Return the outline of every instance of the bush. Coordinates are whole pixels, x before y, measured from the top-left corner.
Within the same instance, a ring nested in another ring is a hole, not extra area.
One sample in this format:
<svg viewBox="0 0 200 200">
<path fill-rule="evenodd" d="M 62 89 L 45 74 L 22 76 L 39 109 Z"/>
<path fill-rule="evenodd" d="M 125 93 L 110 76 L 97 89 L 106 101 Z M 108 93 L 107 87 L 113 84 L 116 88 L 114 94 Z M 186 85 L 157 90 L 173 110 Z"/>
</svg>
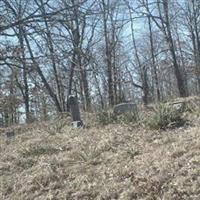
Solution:
<svg viewBox="0 0 200 200">
<path fill-rule="evenodd" d="M 35 160 L 31 159 L 29 159 L 25 158 L 25 160 L 22 156 L 22 158 L 16 161 L 16 166 L 17 166 L 23 169 L 27 169 L 32 167 L 36 162 Z"/>
<path fill-rule="evenodd" d="M 134 123 L 138 121 L 138 115 L 135 113 L 126 113 L 118 115 L 114 113 L 110 112 L 109 112 L 103 111 L 105 112 L 98 113 L 97 116 L 97 122 L 102 125 L 106 125 L 114 123 L 123 123 L 127 124 Z"/>
<path fill-rule="evenodd" d="M 146 124 L 146 125 L 152 129 L 163 129 L 170 128 L 179 127 L 183 125 L 184 125 L 185 121 L 182 117 L 182 116 L 181 112 L 177 111 L 176 109 L 169 105 L 165 104 L 159 104 L 155 109 L 153 115 L 147 119 Z"/>
<path fill-rule="evenodd" d="M 107 125 L 115 122 L 116 120 L 116 118 L 114 114 L 110 112 L 103 111 L 103 112 L 98 113 L 97 116 L 97 122 L 102 125 Z"/>
<path fill-rule="evenodd" d="M 138 114 L 137 113 L 133 113 L 129 112 L 131 113 L 126 113 L 118 115 L 117 116 L 117 122 L 120 123 L 128 124 L 132 123 L 136 123 L 139 119 Z"/>
<path fill-rule="evenodd" d="M 56 154 L 60 152 L 60 149 L 50 146 L 44 145 L 46 146 L 31 146 L 27 149 L 24 149 L 21 153 L 23 157 L 31 157 L 43 155 L 49 155 Z"/>
<path fill-rule="evenodd" d="M 68 124 L 68 121 L 65 119 L 59 118 L 55 120 L 51 123 L 51 124 L 46 127 L 46 130 L 49 134 L 54 135 L 60 133 L 62 133 L 62 129 Z"/>
</svg>

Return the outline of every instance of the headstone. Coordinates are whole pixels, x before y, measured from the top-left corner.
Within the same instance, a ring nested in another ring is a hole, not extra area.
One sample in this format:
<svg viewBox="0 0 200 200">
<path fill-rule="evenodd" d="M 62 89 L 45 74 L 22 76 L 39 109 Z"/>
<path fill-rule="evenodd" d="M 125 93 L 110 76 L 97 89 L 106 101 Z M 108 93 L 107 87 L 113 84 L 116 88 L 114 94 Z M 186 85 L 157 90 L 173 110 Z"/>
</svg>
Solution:
<svg viewBox="0 0 200 200">
<path fill-rule="evenodd" d="M 169 106 L 176 110 L 178 112 L 183 112 L 185 110 L 186 104 L 185 102 L 181 101 L 176 101 L 178 102 L 173 102 L 169 103 Z"/>
<path fill-rule="evenodd" d="M 113 108 L 113 112 L 116 114 L 133 113 L 137 113 L 137 105 L 134 103 L 122 103 L 115 105 Z"/>
<path fill-rule="evenodd" d="M 3 127 L 4 123 L 3 124 L 3 119 L 4 118 L 0 117 L 0 127 Z"/>
<path fill-rule="evenodd" d="M 6 144 L 9 144 L 15 140 L 15 133 L 12 129 L 11 131 L 7 131 L 5 134 L 6 138 Z"/>
<path fill-rule="evenodd" d="M 6 137 L 9 138 L 13 138 L 15 136 L 15 132 L 13 131 L 7 131 L 6 133 Z"/>
<path fill-rule="evenodd" d="M 78 128 L 83 126 L 83 123 L 81 119 L 79 106 L 78 104 L 78 100 L 76 96 L 72 95 L 70 95 L 68 99 L 68 102 L 71 114 L 72 120 L 73 120 L 72 125 L 74 128 Z"/>
</svg>

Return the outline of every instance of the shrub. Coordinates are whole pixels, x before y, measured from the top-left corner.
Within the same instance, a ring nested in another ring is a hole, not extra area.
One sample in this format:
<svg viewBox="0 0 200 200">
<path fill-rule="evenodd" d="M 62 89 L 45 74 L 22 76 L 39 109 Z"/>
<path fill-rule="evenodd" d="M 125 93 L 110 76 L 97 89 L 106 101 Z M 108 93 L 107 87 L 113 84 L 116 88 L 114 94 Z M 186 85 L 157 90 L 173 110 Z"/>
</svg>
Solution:
<svg viewBox="0 0 200 200">
<path fill-rule="evenodd" d="M 135 113 L 126 113 L 118 115 L 114 113 L 110 112 L 109 112 L 103 111 L 105 112 L 98 113 L 97 116 L 97 122 L 102 125 L 106 125 L 114 123 L 123 123 L 127 124 L 134 123 L 138 121 L 138 115 Z"/>
<path fill-rule="evenodd" d="M 22 159 L 24 158 L 17 160 L 15 164 L 17 164 L 15 165 L 23 169 L 27 169 L 32 167 L 36 162 L 36 161 L 32 159 L 26 159 L 28 158 Z"/>
<path fill-rule="evenodd" d="M 117 116 L 117 122 L 120 123 L 130 124 L 131 123 L 136 123 L 139 119 L 139 117 L 137 113 L 133 113 L 129 112 L 131 113 L 125 113 Z"/>
<path fill-rule="evenodd" d="M 67 125 L 68 121 L 67 123 L 67 120 L 60 118 L 59 118 L 46 127 L 47 132 L 52 135 L 54 135 L 58 133 L 61 133 L 63 128 Z"/>
<path fill-rule="evenodd" d="M 103 111 L 103 112 L 98 113 L 97 116 L 97 122 L 102 125 L 107 125 L 115 122 L 113 121 L 116 121 L 116 118 L 114 114 L 110 112 Z"/>
<path fill-rule="evenodd" d="M 168 128 L 179 127 L 183 125 L 184 125 L 185 121 L 182 117 L 182 114 L 174 108 L 169 105 L 165 104 L 160 104 L 157 106 L 156 107 L 154 111 L 154 114 L 147 119 L 146 124 L 146 125 L 152 129 L 164 129 Z"/>
<path fill-rule="evenodd" d="M 50 146 L 31 146 L 27 149 L 24 149 L 21 153 L 23 157 L 30 157 L 34 156 L 47 155 L 57 154 L 60 150 L 60 149 Z"/>
</svg>

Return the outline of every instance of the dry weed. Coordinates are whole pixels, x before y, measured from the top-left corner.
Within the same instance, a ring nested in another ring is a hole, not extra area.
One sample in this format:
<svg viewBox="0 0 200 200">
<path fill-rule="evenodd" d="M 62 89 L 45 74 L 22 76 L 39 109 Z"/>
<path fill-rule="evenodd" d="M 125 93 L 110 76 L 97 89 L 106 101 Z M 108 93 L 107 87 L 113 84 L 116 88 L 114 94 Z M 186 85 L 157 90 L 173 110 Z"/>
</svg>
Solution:
<svg viewBox="0 0 200 200">
<path fill-rule="evenodd" d="M 31 127 L 21 128 L 20 133 L 16 136 L 15 140 L 8 144 L 3 138 L 1 142 L 0 173 L 0 195 L 2 200 L 30 200 L 34 199 L 39 200 L 86 200 L 93 199 L 100 200 L 117 199 L 126 200 L 137 199 L 143 200 L 162 199 L 171 200 L 175 199 L 196 200 L 200 199 L 200 135 L 198 122 L 192 127 L 186 127 L 163 132 L 146 130 L 142 128 L 136 128 L 125 125 L 109 125 L 102 127 L 93 127 L 74 130 L 68 125 L 63 126 L 58 132 L 54 128 L 54 135 L 50 131 L 52 124 L 47 122 L 40 125 L 34 125 Z"/>
</svg>

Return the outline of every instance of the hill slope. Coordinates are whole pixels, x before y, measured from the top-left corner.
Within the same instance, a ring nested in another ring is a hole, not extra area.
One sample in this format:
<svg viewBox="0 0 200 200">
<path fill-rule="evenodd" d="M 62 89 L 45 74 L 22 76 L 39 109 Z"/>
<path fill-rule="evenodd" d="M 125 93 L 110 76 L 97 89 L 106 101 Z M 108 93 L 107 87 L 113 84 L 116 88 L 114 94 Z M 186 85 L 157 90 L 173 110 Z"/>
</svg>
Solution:
<svg viewBox="0 0 200 200">
<path fill-rule="evenodd" d="M 52 199 L 57 200 L 71 199 L 76 200 L 103 199 L 101 200 L 118 199 L 124 200 L 133 199 L 140 199 L 144 200 L 157 199 L 173 200 L 172 199 L 200 200 L 200 126 L 199 119 L 195 119 L 193 125 L 172 130 L 162 131 L 152 131 L 123 125 L 110 125 L 103 127 L 95 127 L 86 129 L 72 130 L 69 126 L 65 126 L 60 133 L 55 134 L 57 131 L 48 124 L 33 125 L 27 128 L 21 128 L 20 133 L 15 138 L 7 139 L 2 134 L 0 150 L 1 154 L 0 161 L 0 195 L 2 200 L 30 200 L 35 199 L 39 200 Z"/>
</svg>

